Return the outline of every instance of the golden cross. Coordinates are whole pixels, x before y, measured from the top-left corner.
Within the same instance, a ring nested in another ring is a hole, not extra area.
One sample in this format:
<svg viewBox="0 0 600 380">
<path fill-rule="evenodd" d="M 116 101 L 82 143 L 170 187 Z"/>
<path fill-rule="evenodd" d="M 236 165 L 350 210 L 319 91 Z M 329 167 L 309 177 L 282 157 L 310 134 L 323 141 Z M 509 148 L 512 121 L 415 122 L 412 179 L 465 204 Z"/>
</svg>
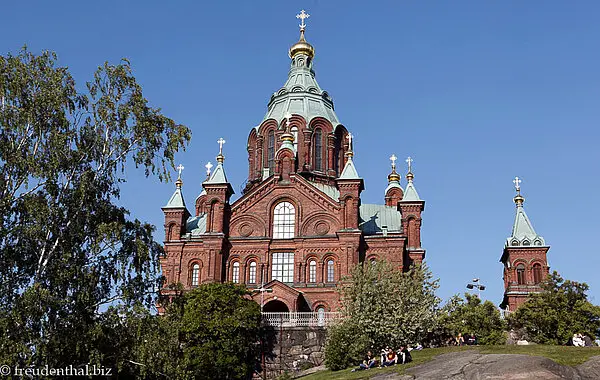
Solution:
<svg viewBox="0 0 600 380">
<path fill-rule="evenodd" d="M 300 14 L 296 15 L 296 18 L 301 19 L 300 30 L 303 31 L 305 30 L 306 25 L 304 21 L 311 16 L 309 14 L 304 11 L 306 10 L 301 10 Z"/>
</svg>

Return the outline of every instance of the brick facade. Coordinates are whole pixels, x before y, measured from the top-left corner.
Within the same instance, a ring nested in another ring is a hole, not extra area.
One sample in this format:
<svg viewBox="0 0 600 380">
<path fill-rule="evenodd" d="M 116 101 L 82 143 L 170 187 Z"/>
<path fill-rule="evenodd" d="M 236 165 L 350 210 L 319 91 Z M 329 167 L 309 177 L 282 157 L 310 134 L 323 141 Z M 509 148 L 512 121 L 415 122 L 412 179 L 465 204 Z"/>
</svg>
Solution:
<svg viewBox="0 0 600 380">
<path fill-rule="evenodd" d="M 160 261 L 167 285 L 181 283 L 187 289 L 205 282 L 237 282 L 255 290 L 263 286 L 268 292 L 254 292 L 252 297 L 270 311 L 314 311 L 320 308 L 330 311 L 338 310 L 337 284 L 357 264 L 366 260 L 388 260 L 405 272 L 411 264 L 423 261 L 426 252 L 421 246 L 420 233 L 424 203 L 417 195 L 410 175 L 406 195 L 394 166 L 388 188 L 382 195 L 382 203 L 378 205 L 363 205 L 360 197 L 365 185 L 354 167 L 350 133 L 335 116 L 332 98 L 317 85 L 312 65 L 315 50 L 306 42 L 302 29 L 300 41 L 290 49 L 291 64 L 286 85 L 272 95 L 266 116 L 259 126 L 250 131 L 247 144 L 248 160 L 248 178 L 242 196 L 230 203 L 233 191 L 225 176 L 224 156 L 217 156 L 218 166 L 198 191 L 202 190 L 194 203 L 193 216 L 187 211 L 179 184 L 178 191 L 163 210 L 165 214 L 165 255 Z"/>
</svg>

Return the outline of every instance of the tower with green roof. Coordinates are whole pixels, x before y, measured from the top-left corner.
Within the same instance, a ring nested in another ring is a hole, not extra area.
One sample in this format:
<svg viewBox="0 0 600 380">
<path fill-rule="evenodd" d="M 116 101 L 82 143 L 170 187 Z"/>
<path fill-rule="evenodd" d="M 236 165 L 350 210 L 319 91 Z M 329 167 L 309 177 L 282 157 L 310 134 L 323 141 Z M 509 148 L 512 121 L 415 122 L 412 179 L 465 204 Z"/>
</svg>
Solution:
<svg viewBox="0 0 600 380">
<path fill-rule="evenodd" d="M 513 181 L 516 191 L 516 195 L 513 199 L 516 206 L 516 212 L 511 235 L 507 238 L 500 261 L 504 264 L 504 286 L 505 290 L 503 300 L 500 307 L 506 311 L 513 312 L 526 301 L 531 293 L 538 293 L 542 291 L 541 284 L 549 273 L 549 268 L 547 260 L 547 253 L 550 247 L 546 243 L 543 237 L 536 233 L 531 222 L 526 213 L 523 206 L 525 199 L 521 194 L 521 179 L 517 176 Z"/>
</svg>

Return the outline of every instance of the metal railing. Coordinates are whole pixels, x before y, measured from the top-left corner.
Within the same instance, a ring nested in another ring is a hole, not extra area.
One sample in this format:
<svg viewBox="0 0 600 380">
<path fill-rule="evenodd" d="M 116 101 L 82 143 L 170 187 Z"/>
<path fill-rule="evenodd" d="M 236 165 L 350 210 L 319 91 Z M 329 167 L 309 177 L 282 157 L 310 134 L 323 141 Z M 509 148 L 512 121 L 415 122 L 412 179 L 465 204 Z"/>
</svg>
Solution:
<svg viewBox="0 0 600 380">
<path fill-rule="evenodd" d="M 275 327 L 326 327 L 330 325 L 341 318 L 341 313 L 337 312 L 262 312 L 262 318 L 263 324 Z"/>
</svg>

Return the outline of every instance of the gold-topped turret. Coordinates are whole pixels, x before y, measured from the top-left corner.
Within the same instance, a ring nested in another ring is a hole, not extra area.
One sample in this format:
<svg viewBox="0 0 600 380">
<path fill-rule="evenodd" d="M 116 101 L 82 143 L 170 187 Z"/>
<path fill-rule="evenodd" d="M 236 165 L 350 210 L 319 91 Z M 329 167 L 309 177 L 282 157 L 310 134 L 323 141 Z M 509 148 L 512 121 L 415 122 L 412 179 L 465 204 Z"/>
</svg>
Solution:
<svg viewBox="0 0 600 380">
<path fill-rule="evenodd" d="M 182 164 L 178 164 L 180 165 L 176 168 L 178 171 L 178 177 L 175 183 L 177 189 L 181 189 L 183 182 L 181 178 L 182 171 L 184 170 L 184 166 Z"/>
<path fill-rule="evenodd" d="M 397 157 L 393 153 L 390 157 L 392 171 L 388 176 L 388 182 L 390 183 L 395 182 L 399 182 L 401 177 L 400 176 L 396 171 L 396 163 Z"/>
<path fill-rule="evenodd" d="M 224 161 L 225 156 L 222 154 L 223 146 L 224 145 L 226 141 L 221 137 L 217 142 L 219 145 L 219 153 L 216 157 L 217 162 L 222 164 Z"/>
<path fill-rule="evenodd" d="M 523 204 L 525 199 L 521 194 L 520 191 L 520 184 L 522 181 L 519 177 L 515 177 L 513 181 L 517 193 L 515 197 L 513 199 L 517 207 L 522 207 Z"/>
<path fill-rule="evenodd" d="M 408 173 L 406 174 L 406 178 L 408 182 L 412 182 L 414 178 L 414 176 L 412 172 L 412 165 L 413 159 L 409 156 L 405 161 L 407 162 L 408 166 Z"/>
<path fill-rule="evenodd" d="M 305 36 L 305 29 L 306 25 L 304 20 L 311 16 L 303 10 L 295 17 L 301 20 L 300 29 L 300 36 L 299 41 L 290 48 L 289 53 L 290 58 L 294 58 L 296 55 L 301 54 L 307 55 L 308 57 L 313 58 L 315 54 L 315 49 L 311 44 L 306 41 Z"/>
</svg>

